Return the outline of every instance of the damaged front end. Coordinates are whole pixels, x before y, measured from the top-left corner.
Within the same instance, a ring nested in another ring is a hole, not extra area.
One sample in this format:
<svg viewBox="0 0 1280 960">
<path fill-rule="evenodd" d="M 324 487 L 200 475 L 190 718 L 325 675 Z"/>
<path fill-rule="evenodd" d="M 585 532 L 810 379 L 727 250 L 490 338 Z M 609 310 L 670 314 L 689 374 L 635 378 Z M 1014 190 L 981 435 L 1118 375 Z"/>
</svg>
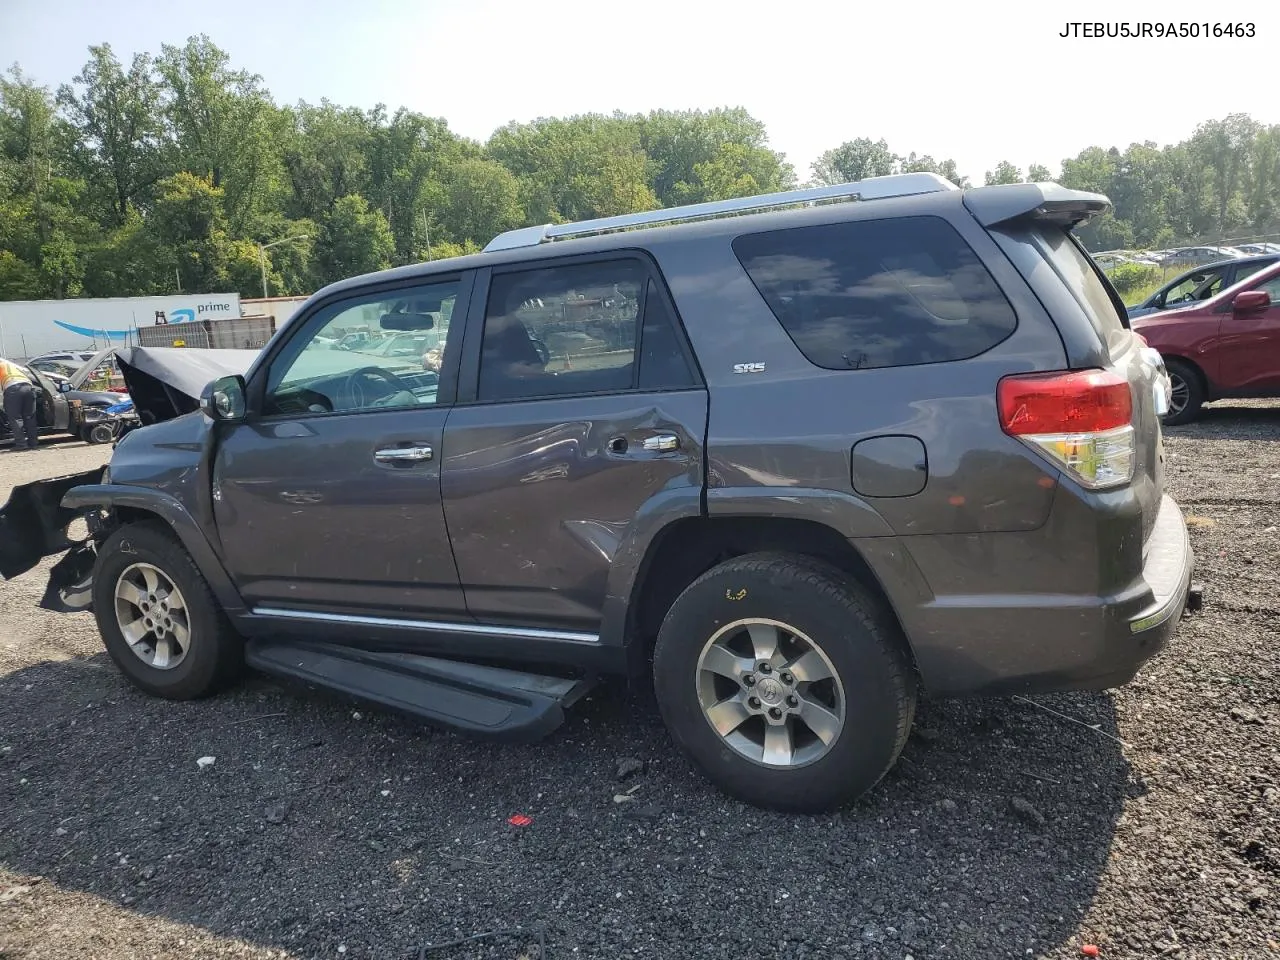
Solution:
<svg viewBox="0 0 1280 960">
<path fill-rule="evenodd" d="M 39 606 L 57 612 L 78 612 L 91 608 L 92 573 L 96 557 L 96 544 L 101 535 L 106 515 L 101 511 L 72 510 L 60 505 L 63 498 L 72 488 L 100 483 L 107 470 L 105 466 L 82 473 L 15 485 L 6 504 L 0 508 L 0 575 L 9 580 L 34 568 L 46 557 L 66 552 L 51 570 L 49 581 Z M 87 535 L 82 539 L 73 538 L 71 527 L 79 519 L 87 525 Z"/>
<path fill-rule="evenodd" d="M 44 558 L 66 552 L 53 566 L 40 607 L 60 612 L 73 612 L 91 609 L 92 579 L 97 547 L 118 520 L 109 499 L 100 507 L 63 507 L 64 498 L 74 488 L 109 484 L 107 466 L 84 472 L 15 486 L 7 503 L 0 510 L 0 574 L 6 581 L 35 568 Z M 77 378 L 98 367 L 109 354 L 114 354 L 128 390 L 129 401 L 110 408 L 89 426 L 102 429 L 98 436 L 82 437 L 89 442 L 113 442 L 115 472 L 128 474 L 128 449 L 139 450 L 146 460 L 148 448 L 141 434 L 154 426 L 189 416 L 200 409 L 200 397 L 206 384 L 226 374 L 244 374 L 259 354 L 254 350 L 151 348 L 106 349 L 83 367 Z M 87 524 L 87 533 L 81 540 L 71 536 L 70 529 L 78 520 Z M 172 449 L 192 449 L 180 444 Z"/>
</svg>

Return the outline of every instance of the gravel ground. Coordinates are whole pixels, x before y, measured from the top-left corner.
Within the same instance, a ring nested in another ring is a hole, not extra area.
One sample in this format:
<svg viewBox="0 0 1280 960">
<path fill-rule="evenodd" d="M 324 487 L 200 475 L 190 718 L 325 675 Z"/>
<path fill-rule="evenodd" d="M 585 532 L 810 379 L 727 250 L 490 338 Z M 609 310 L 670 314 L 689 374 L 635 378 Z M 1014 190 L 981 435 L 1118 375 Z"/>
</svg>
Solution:
<svg viewBox="0 0 1280 960">
<path fill-rule="evenodd" d="M 44 568 L 0 587 L 0 959 L 178 957 L 413 958 L 422 945 L 518 926 L 523 933 L 426 954 L 430 957 L 535 958 L 541 925 L 549 958 L 886 957 L 1075 957 L 1090 943 L 1105 957 L 1265 957 L 1280 949 L 1280 771 L 1276 575 L 1280 490 L 1280 406 L 1257 404 L 1214 408 L 1201 424 L 1168 431 L 1171 487 L 1188 512 L 1206 594 L 1205 614 L 1186 621 L 1169 651 L 1120 692 L 1042 697 L 1039 703 L 1094 727 L 1082 726 L 1017 700 L 923 704 L 902 762 L 866 802 L 840 815 L 816 818 L 770 815 L 723 798 L 677 757 L 646 699 L 607 689 L 575 708 L 565 728 L 533 747 L 482 744 L 260 677 L 212 702 L 176 704 L 149 699 L 129 688 L 103 654 L 90 617 L 39 611 Z M 0 455 L 0 500 L 14 482 L 86 469 L 104 460 L 107 450 L 68 443 L 35 455 Z M 533 818 L 524 828 L 507 822 L 516 813 Z"/>
</svg>

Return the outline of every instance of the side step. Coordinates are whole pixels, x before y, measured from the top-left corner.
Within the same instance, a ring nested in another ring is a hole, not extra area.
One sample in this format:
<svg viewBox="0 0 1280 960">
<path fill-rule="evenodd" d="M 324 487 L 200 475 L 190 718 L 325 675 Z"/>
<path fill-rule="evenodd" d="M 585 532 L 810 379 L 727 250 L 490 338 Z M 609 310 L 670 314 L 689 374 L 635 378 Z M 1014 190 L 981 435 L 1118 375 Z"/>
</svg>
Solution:
<svg viewBox="0 0 1280 960">
<path fill-rule="evenodd" d="M 337 644 L 255 640 L 246 645 L 246 663 L 262 672 L 310 683 L 468 733 L 505 738 L 535 740 L 561 726 L 565 711 L 592 686 L 588 681 L 568 679 L 420 655 L 362 650 Z"/>
</svg>

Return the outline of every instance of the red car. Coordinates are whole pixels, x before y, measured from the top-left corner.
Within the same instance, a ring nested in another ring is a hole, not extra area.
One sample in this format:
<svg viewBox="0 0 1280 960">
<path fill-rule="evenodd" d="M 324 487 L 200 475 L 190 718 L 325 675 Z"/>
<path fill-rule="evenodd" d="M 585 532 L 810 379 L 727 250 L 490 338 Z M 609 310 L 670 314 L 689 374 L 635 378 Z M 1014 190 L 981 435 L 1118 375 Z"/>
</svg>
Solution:
<svg viewBox="0 0 1280 960">
<path fill-rule="evenodd" d="M 1211 298 L 1186 308 L 1151 314 L 1132 320 L 1132 328 L 1163 356 L 1172 382 L 1172 399 L 1164 423 L 1172 425 L 1193 421 L 1204 402 L 1227 398 L 1259 398 L 1280 397 L 1280 262 L 1253 274 Z"/>
</svg>

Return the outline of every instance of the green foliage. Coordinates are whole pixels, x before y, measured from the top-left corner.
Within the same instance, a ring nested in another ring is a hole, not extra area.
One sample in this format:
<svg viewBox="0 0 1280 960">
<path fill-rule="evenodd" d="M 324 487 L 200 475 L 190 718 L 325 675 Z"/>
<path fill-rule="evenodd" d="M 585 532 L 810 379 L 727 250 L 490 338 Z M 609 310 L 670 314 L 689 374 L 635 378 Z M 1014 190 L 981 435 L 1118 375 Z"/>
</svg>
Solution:
<svg viewBox="0 0 1280 960">
<path fill-rule="evenodd" d="M 493 160 L 477 157 L 459 161 L 449 171 L 442 198 L 443 204 L 436 215 L 445 226 L 446 231 L 438 240 L 462 242 L 472 238 L 489 238 L 520 225 L 525 220 L 520 201 L 520 185 L 515 176 L 505 167 Z"/>
<path fill-rule="evenodd" d="M 897 170 L 902 159 L 893 153 L 884 139 L 874 142 L 867 138 L 858 138 L 823 153 L 812 166 L 813 176 L 818 183 L 833 185 L 861 180 L 870 177 L 890 175 Z"/>
<path fill-rule="evenodd" d="M 126 73 L 107 44 L 89 47 L 90 59 L 72 85 L 61 86 L 57 100 L 76 135 L 70 150 L 72 164 L 92 188 L 94 201 L 108 212 L 104 217 L 117 227 L 126 221 L 130 207 L 144 200 L 147 190 L 164 174 L 166 149 L 161 87 L 155 76 L 151 57 L 139 53 Z"/>
<path fill-rule="evenodd" d="M 388 223 L 380 210 L 370 210 L 367 199 L 358 194 L 351 194 L 337 199 L 332 211 L 325 221 L 316 246 L 316 258 L 320 268 L 327 276 L 346 277 L 376 271 L 390 266 L 395 243 Z"/>
<path fill-rule="evenodd" d="M 869 177 L 905 173 L 928 172 L 935 173 L 964 189 L 970 185 L 968 178 L 959 173 L 954 160 L 937 161 L 930 155 L 917 155 L 914 151 L 904 156 L 895 154 L 884 139 L 874 142 L 867 138 L 858 138 L 823 153 L 812 165 L 811 170 L 815 184 L 833 185 L 861 180 Z"/>
<path fill-rule="evenodd" d="M 1020 169 L 1008 161 L 1001 161 L 994 171 L 987 171 L 984 179 L 986 185 L 1011 184 L 1026 182 L 1033 178 L 1024 178 Z"/>
<path fill-rule="evenodd" d="M 742 107 L 581 115 L 507 124 L 482 144 L 454 134 L 445 120 L 404 109 L 346 107 L 326 101 L 277 106 L 259 77 L 239 68 L 203 34 L 122 64 L 107 43 L 90 47 L 84 67 L 55 93 L 14 68 L 0 76 L 0 299 L 238 291 L 248 297 L 262 294 L 264 266 L 269 294 L 304 294 L 345 276 L 395 265 L 476 252 L 496 234 L 522 225 L 580 219 L 790 189 L 798 182 L 792 165 L 770 145 L 766 127 Z M 1141 247 L 1280 229 L 1280 129 L 1237 114 L 1202 124 L 1186 142 L 1171 146 L 1091 147 L 1062 162 L 1061 183 L 1109 195 L 1115 211 L 1080 228 L 1082 238 L 1092 249 Z M 970 185 L 951 159 L 893 151 L 886 141 L 860 137 L 831 148 L 811 166 L 814 183 L 836 183 L 901 172 L 935 172 L 962 187 Z M 1005 160 L 984 176 L 984 182 L 1011 183 L 1025 179 L 1020 168 Z M 1048 167 L 1029 164 L 1028 180 L 1055 179 Z M 1145 282 L 1125 269 L 1116 278 L 1129 291 Z"/>
<path fill-rule="evenodd" d="M 1106 274 L 1115 288 L 1128 303 L 1135 292 L 1149 287 L 1160 282 L 1162 278 L 1159 269 L 1134 263 L 1126 263 L 1118 266 Z"/>
</svg>

